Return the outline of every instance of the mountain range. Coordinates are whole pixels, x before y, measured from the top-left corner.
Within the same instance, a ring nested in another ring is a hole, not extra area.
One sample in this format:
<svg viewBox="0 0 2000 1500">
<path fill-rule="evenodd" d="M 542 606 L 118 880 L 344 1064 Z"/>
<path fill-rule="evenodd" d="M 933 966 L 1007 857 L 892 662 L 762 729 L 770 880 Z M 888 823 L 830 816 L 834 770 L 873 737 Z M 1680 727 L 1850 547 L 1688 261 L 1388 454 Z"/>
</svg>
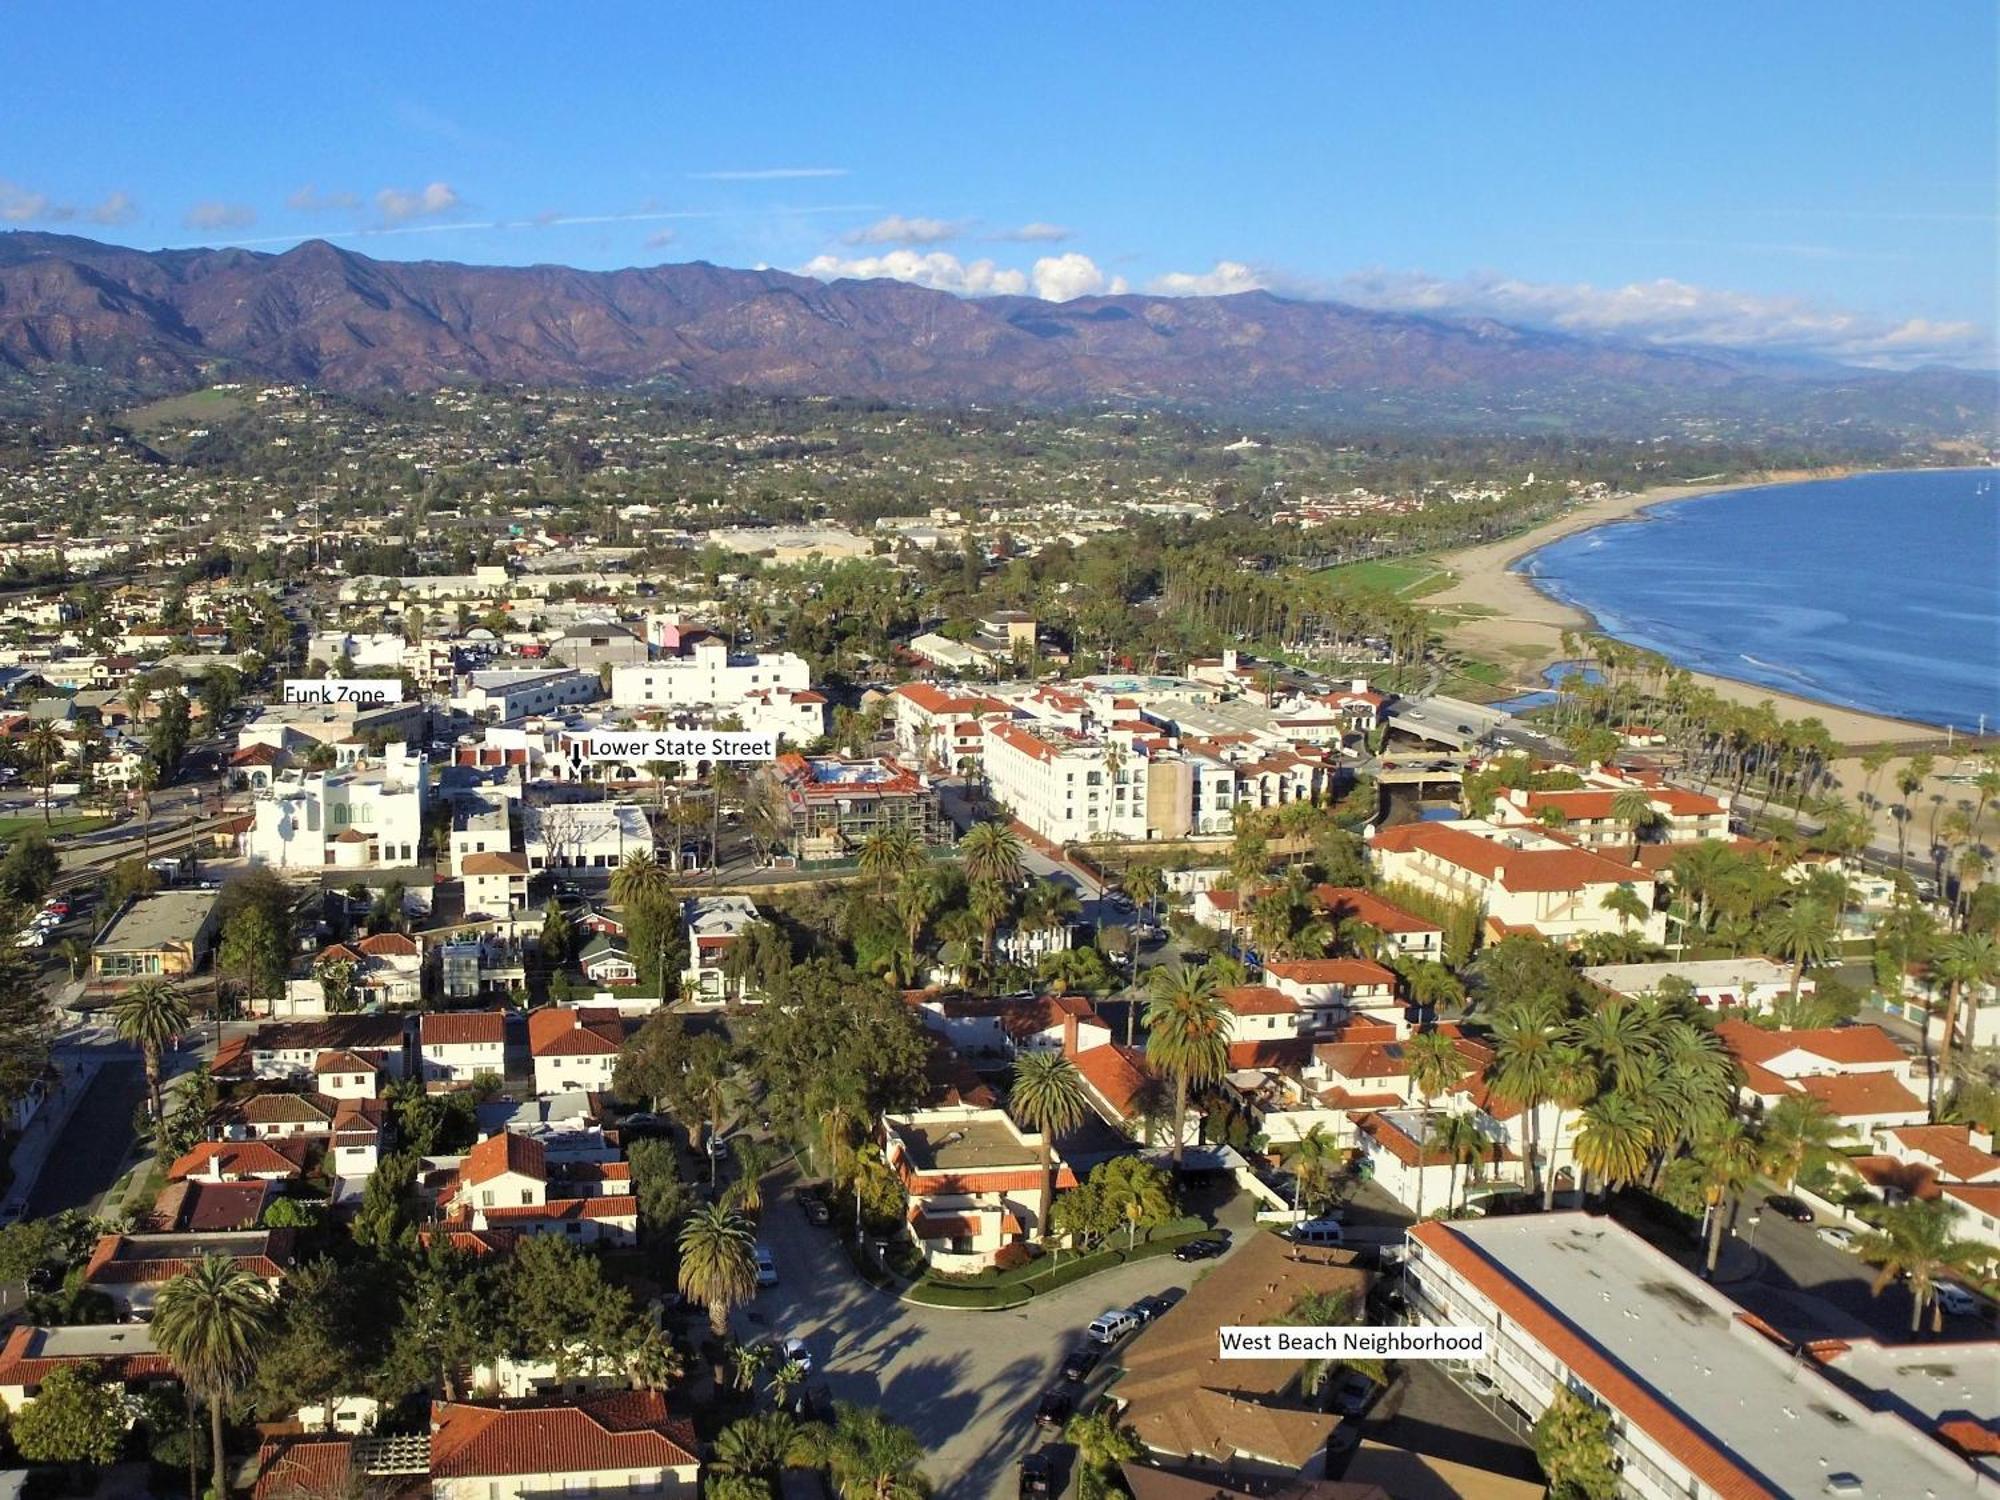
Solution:
<svg viewBox="0 0 2000 1500">
<path fill-rule="evenodd" d="M 1676 416 L 1794 430 L 1848 426 L 1909 437 L 1981 433 L 1994 411 L 1994 379 L 1963 371 L 1878 372 L 1721 352 L 1622 345 L 1499 324 L 1376 311 L 1255 292 L 1220 297 L 1090 296 L 1056 304 L 1022 296 L 971 299 L 890 280 L 824 282 L 784 272 L 689 263 L 610 271 L 379 261 L 316 239 L 276 255 L 233 248 L 143 251 L 63 234 L 0 233 L 0 369 L 32 381 L 56 371 L 88 371 L 136 390 L 172 390 L 247 375 L 354 393 L 487 380 L 540 386 L 641 383 L 698 391 L 730 388 L 915 402 L 1159 402 L 1201 407 L 1307 409 L 1510 426 L 1548 422 L 1611 428 Z"/>
</svg>

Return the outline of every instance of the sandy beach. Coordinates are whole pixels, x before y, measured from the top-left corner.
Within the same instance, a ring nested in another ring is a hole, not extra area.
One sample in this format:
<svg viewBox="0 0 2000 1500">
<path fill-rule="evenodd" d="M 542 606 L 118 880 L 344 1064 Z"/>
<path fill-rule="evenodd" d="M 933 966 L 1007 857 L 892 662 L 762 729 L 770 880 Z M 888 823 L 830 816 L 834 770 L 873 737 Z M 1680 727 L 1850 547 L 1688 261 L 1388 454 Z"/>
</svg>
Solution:
<svg viewBox="0 0 2000 1500">
<path fill-rule="evenodd" d="M 1438 561 L 1455 573 L 1453 586 L 1424 598 L 1424 603 L 1441 611 L 1464 605 L 1475 615 L 1446 628 L 1447 639 L 1474 654 L 1499 661 L 1525 690 L 1543 687 L 1542 669 L 1562 659 L 1561 633 L 1592 628 L 1584 612 L 1540 593 L 1526 576 L 1511 570 L 1520 559 L 1561 537 L 1621 520 L 1649 507 L 1673 500 L 1765 485 L 1840 477 L 1845 471 L 1776 472 L 1726 484 L 1666 486 L 1586 504 L 1538 527 L 1502 541 L 1439 556 Z M 1785 718 L 1817 717 L 1841 746 L 1859 747 L 1882 744 L 1940 746 L 1944 737 L 1936 726 L 1875 715 L 1782 693 L 1763 686 L 1698 672 L 1694 679 L 1727 699 L 1752 705 L 1768 701 Z M 1932 812 L 1962 807 L 1970 813 L 1975 794 L 1965 783 L 1943 779 L 1972 771 L 1972 742 L 1960 736 L 1958 754 L 1938 749 L 1933 776 L 1910 800 L 1909 842 L 1913 867 L 1927 867 Z M 1907 759 L 1899 756 L 1872 779 L 1878 846 L 1895 847 L 1898 828 L 1888 806 L 1901 799 L 1894 784 Z M 1831 768 L 1843 797 L 1857 801 L 1867 780 L 1855 755 L 1836 760 Z M 1982 818 L 1978 836 L 1991 848 L 2000 838 L 2000 803 Z"/>
</svg>

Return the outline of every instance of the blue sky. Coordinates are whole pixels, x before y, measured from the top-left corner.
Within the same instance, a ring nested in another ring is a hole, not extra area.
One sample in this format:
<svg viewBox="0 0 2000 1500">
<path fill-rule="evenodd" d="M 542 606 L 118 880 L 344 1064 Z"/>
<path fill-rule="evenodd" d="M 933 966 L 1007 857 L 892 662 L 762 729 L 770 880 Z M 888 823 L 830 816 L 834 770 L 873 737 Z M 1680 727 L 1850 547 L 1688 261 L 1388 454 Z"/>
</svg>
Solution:
<svg viewBox="0 0 2000 1500">
<path fill-rule="evenodd" d="M 1996 291 L 1996 12 L 1989 4 L 1619 4 L 1014 5 L 959 13 L 796 5 L 423 5 L 182 9 L 26 0 L 8 8 L 6 128 L 0 130 L 0 227 L 62 229 L 145 246 L 234 243 L 270 250 L 319 234 L 375 256 L 610 267 L 694 259 L 837 274 L 888 274 L 960 291 L 1271 290 L 1653 340 L 1805 351 L 1880 363 L 1991 363 Z"/>
</svg>

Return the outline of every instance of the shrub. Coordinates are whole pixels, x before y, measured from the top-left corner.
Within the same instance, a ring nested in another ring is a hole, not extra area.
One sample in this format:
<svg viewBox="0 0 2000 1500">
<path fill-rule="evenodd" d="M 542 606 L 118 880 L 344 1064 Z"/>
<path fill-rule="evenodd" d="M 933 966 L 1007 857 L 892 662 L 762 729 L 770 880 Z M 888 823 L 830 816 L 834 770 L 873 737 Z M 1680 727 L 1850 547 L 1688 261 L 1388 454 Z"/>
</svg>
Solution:
<svg viewBox="0 0 2000 1500">
<path fill-rule="evenodd" d="M 1020 1243 L 1010 1243 L 1000 1248 L 994 1257 L 995 1268 L 1000 1271 L 1010 1271 L 1018 1269 L 1028 1264 L 1036 1258 L 1034 1250 L 1030 1246 Z"/>
</svg>

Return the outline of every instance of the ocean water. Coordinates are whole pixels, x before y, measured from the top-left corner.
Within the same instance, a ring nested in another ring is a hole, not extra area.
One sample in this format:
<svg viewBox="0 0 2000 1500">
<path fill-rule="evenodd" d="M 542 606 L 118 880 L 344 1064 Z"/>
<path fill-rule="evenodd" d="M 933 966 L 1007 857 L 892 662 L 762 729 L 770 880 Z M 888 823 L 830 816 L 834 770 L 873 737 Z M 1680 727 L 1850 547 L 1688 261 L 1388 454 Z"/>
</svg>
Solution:
<svg viewBox="0 0 2000 1500">
<path fill-rule="evenodd" d="M 1626 521 L 1565 537 L 1523 559 L 1518 568 L 1546 593 L 1591 613 L 1604 633 L 1665 655 L 1683 666 L 1842 706 L 1964 729 L 2000 726 L 2000 475 L 1990 469 L 1870 474 L 1847 479 L 1761 487 L 1664 503 Z"/>
</svg>

